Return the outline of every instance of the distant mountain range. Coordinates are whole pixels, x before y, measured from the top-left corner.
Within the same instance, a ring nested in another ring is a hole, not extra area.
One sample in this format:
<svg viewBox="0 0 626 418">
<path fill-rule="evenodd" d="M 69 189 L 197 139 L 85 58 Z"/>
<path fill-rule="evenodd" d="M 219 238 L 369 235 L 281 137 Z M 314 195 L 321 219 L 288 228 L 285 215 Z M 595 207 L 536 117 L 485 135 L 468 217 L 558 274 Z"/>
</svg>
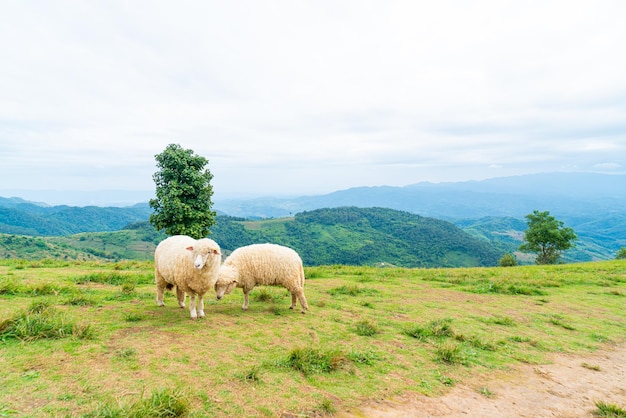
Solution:
<svg viewBox="0 0 626 418">
<path fill-rule="evenodd" d="M 386 207 L 443 219 L 474 219 L 486 216 L 502 216 L 523 217 L 534 210 L 549 210 L 554 215 L 572 217 L 623 212 L 626 205 L 626 175 L 607 175 L 587 173 L 552 173 L 496 178 L 487 180 L 447 183 L 419 183 L 402 187 L 385 186 L 352 188 L 323 195 L 292 198 L 274 198 L 238 199 L 215 201 L 215 208 L 232 216 L 267 218 L 289 216 L 302 211 L 320 208 L 346 206 L 369 207 Z"/>
<path fill-rule="evenodd" d="M 488 180 L 450 183 L 419 183 L 403 187 L 358 187 L 324 195 L 289 198 L 264 198 L 215 201 L 214 208 L 218 214 L 250 219 L 284 218 L 303 212 L 326 208 L 352 207 L 357 208 L 388 208 L 437 219 L 448 220 L 475 237 L 489 242 L 503 251 L 516 251 L 526 226 L 524 216 L 535 210 L 547 211 L 573 229 L 580 238 L 575 249 L 567 252 L 566 260 L 577 261 L 614 258 L 618 249 L 626 245 L 626 175 L 608 175 L 585 173 L 553 173 L 497 178 Z M 83 232 L 116 231 L 131 223 L 146 221 L 152 211 L 146 202 L 126 207 L 101 207 L 49 206 L 44 203 L 33 203 L 20 198 L 0 198 L 0 233 L 18 234 L 36 236 L 68 235 Z"/>
</svg>

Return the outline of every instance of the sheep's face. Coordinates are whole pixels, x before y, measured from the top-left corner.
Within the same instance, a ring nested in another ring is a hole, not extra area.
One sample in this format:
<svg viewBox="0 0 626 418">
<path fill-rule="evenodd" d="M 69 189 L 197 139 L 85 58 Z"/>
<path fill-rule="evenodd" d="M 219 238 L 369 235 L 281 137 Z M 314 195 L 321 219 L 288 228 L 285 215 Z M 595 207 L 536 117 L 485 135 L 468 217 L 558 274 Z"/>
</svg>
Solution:
<svg viewBox="0 0 626 418">
<path fill-rule="evenodd" d="M 225 294 L 230 294 L 234 289 L 237 285 L 238 281 L 238 277 L 237 270 L 231 267 L 227 266 L 222 266 L 220 269 L 217 281 L 216 280 L 215 286 L 216 296 L 218 300 L 222 298 Z"/>
<path fill-rule="evenodd" d="M 192 257 L 195 268 L 199 270 L 203 269 L 207 264 L 212 264 L 220 261 L 221 253 L 219 247 L 202 247 L 198 248 L 198 247 L 191 246 L 186 248 L 187 250 L 192 252 Z"/>
</svg>

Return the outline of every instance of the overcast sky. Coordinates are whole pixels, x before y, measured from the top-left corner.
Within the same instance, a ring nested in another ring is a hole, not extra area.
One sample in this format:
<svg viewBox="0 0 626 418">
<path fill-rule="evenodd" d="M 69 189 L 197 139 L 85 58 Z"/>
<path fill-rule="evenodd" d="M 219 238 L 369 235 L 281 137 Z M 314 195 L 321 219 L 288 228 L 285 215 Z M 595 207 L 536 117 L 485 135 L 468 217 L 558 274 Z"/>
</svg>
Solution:
<svg viewBox="0 0 626 418">
<path fill-rule="evenodd" d="M 626 173 L 626 0 L 552 1 L 393 1 L 292 0 L 276 1 L 179 1 L 147 0 L 57 1 L 5 0 L 0 5 L 0 189 L 97 190 L 101 189 L 154 190 L 155 155 L 174 142 L 208 159 L 216 199 L 239 195 L 305 195 L 325 193 L 356 186 L 405 185 L 419 182 L 464 181 L 529 173 L 563 171 Z"/>
</svg>

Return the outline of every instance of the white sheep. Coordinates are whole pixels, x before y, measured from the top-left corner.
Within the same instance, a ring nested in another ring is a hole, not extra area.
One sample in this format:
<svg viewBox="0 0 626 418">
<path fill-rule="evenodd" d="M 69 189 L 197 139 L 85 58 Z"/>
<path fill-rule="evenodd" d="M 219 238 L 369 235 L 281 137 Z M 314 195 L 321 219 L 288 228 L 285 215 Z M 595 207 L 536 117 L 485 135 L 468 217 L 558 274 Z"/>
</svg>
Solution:
<svg viewBox="0 0 626 418">
<path fill-rule="evenodd" d="M 301 258 L 293 249 L 275 244 L 254 244 L 238 248 L 229 255 L 221 266 L 215 288 L 217 299 L 221 299 L 224 294 L 230 294 L 235 287 L 242 288 L 244 296 L 243 310 L 247 310 L 249 302 L 248 293 L 257 285 L 265 285 L 284 286 L 291 294 L 291 310 L 296 306 L 296 298 L 301 303 L 303 315 L 309 307 L 304 294 L 304 283 L 305 279 L 303 266 Z"/>
<path fill-rule="evenodd" d="M 157 288 L 157 296 L 156 301 L 159 306 L 164 306 L 163 298 L 165 289 L 171 290 L 175 285 L 179 306 L 184 309 L 186 293 L 190 295 L 190 315 L 192 320 L 205 317 L 203 299 L 206 292 L 213 288 L 216 282 L 221 260 L 221 253 L 219 245 L 213 240 L 206 238 L 196 240 L 186 235 L 174 235 L 162 241 L 156 248 L 154 257 L 155 263 L 155 280 Z M 196 296 L 198 300 L 196 311 Z"/>
</svg>

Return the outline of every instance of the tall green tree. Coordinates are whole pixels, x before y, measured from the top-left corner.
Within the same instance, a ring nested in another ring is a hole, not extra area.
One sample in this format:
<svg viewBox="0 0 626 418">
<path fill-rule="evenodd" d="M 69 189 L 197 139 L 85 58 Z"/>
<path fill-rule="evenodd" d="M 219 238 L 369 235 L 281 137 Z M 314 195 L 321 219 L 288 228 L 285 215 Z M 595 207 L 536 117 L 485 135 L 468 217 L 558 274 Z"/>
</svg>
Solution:
<svg viewBox="0 0 626 418">
<path fill-rule="evenodd" d="M 167 235 L 188 235 L 197 239 L 205 237 L 210 233 L 210 227 L 215 224 L 216 213 L 212 210 L 212 200 L 213 190 L 210 182 L 213 177 L 207 166 L 208 162 L 206 158 L 197 155 L 190 149 L 183 149 L 179 144 L 169 144 L 162 153 L 155 155 L 158 171 L 152 176 L 156 186 L 156 198 L 149 200 L 150 207 L 155 210 L 148 220 L 158 230 L 164 230 Z"/>
<path fill-rule="evenodd" d="M 577 237 L 573 229 L 568 227 L 564 227 L 564 223 L 551 216 L 549 211 L 541 212 L 536 210 L 531 214 L 526 215 L 528 228 L 524 234 L 524 243 L 518 248 L 522 251 L 527 252 L 533 252 L 537 254 L 536 261 L 537 264 L 555 264 L 559 261 L 562 251 L 572 248 Z"/>
</svg>

